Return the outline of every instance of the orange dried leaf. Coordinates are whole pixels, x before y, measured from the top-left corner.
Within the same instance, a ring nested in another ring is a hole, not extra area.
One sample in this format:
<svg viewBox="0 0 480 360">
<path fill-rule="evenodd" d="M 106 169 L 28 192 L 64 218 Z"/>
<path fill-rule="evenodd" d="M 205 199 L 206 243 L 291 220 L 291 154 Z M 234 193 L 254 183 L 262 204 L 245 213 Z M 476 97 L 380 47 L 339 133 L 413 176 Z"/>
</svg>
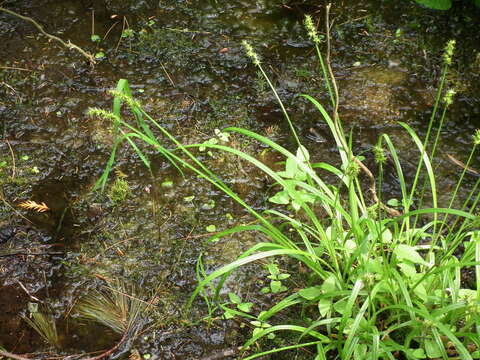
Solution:
<svg viewBox="0 0 480 360">
<path fill-rule="evenodd" d="M 28 200 L 23 202 L 18 205 L 19 206 L 25 209 L 33 210 L 39 212 L 45 212 L 49 210 L 50 210 L 48 206 L 44 203 L 46 202 L 38 203 L 32 200 Z"/>
</svg>

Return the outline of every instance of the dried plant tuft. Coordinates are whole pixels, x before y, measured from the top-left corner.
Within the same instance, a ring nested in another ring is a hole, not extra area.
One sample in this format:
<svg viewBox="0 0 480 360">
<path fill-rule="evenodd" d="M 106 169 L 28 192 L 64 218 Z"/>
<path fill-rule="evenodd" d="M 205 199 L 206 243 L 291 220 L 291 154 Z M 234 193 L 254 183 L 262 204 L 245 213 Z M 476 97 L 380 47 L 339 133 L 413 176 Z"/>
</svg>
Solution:
<svg viewBox="0 0 480 360">
<path fill-rule="evenodd" d="M 51 209 L 45 204 L 47 203 L 44 202 L 38 203 L 32 200 L 27 200 L 17 205 L 25 209 L 33 210 L 39 212 L 45 212 Z"/>
</svg>

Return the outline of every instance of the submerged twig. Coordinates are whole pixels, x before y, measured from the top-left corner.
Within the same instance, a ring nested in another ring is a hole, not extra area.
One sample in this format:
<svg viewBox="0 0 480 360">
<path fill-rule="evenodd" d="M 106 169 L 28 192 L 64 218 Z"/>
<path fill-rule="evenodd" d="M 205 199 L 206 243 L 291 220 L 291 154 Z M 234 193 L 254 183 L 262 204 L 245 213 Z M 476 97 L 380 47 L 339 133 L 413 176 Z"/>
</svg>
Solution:
<svg viewBox="0 0 480 360">
<path fill-rule="evenodd" d="M 6 13 L 31 23 L 43 34 L 49 39 L 54 40 L 58 42 L 63 46 L 69 49 L 73 49 L 80 53 L 80 54 L 88 59 L 91 64 L 96 64 L 95 59 L 93 55 L 87 52 L 78 46 L 69 41 L 67 42 L 56 36 L 51 34 L 47 33 L 39 23 L 35 20 L 33 18 L 21 15 L 11 10 L 7 9 L 3 7 L 0 7 L 0 11 L 2 11 Z"/>
</svg>

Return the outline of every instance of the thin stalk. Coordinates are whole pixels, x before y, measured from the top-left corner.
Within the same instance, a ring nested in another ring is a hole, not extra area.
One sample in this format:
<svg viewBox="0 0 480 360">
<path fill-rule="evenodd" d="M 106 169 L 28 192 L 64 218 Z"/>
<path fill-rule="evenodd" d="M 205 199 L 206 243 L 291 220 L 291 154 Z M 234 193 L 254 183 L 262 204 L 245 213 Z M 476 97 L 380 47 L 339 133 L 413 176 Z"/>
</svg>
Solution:
<svg viewBox="0 0 480 360">
<path fill-rule="evenodd" d="M 448 208 L 452 207 L 457 195 L 459 189 L 463 181 L 464 177 L 476 151 L 478 145 L 474 144 L 474 145 L 470 153 L 465 167 L 464 167 L 459 179 L 456 184 L 454 191 L 449 203 Z M 436 243 L 441 235 L 444 227 L 446 224 L 448 216 L 449 215 L 445 214 L 441 223 L 440 230 L 439 228 L 438 232 L 434 232 L 434 236 L 432 240 L 432 246 L 430 250 L 430 252 L 432 252 L 434 247 L 435 247 Z"/>
<path fill-rule="evenodd" d="M 414 195 L 422 168 L 423 168 L 423 162 L 422 160 L 424 157 L 428 143 L 430 139 L 431 130 L 437 113 L 440 101 L 449 67 L 449 63 L 445 63 L 442 72 L 440 83 L 437 92 L 432 114 L 430 118 L 427 130 L 423 144 L 419 161 L 417 167 L 413 183 L 411 189 L 410 194 L 406 203 L 407 208 L 403 209 L 407 214 L 413 201 Z M 401 230 L 403 230 L 403 225 Z M 409 221 L 408 219 L 405 220 Z"/>
</svg>

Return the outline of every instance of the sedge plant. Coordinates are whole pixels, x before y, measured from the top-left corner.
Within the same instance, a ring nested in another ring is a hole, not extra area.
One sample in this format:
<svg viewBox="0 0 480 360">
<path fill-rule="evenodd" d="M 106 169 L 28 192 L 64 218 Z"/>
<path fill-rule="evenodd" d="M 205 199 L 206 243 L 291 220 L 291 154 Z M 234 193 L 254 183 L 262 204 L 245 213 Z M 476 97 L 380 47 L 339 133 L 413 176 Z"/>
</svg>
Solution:
<svg viewBox="0 0 480 360">
<path fill-rule="evenodd" d="M 115 150 L 122 141 L 127 141 L 148 168 L 149 162 L 142 150 L 143 145 L 152 147 L 184 173 L 188 171 L 205 180 L 245 208 L 257 221 L 246 225 L 239 225 L 214 235 L 209 242 L 246 231 L 260 233 L 264 240 L 239 255 L 238 259 L 210 273 L 206 273 L 200 256 L 197 268 L 198 284 L 185 307 L 187 313 L 199 295 L 206 299 L 210 313 L 223 310 L 227 318 L 238 316 L 249 322 L 254 330 L 244 345 L 245 351 L 258 343 L 265 344 L 264 350 L 248 355 L 246 359 L 307 347 L 315 353 L 315 360 L 325 359 L 329 356 L 344 360 L 447 358 L 451 356 L 466 360 L 480 357 L 480 244 L 479 217 L 475 209 L 479 200 L 478 181 L 460 209 L 453 208 L 453 199 L 462 185 L 465 172 L 461 175 L 448 207 L 439 207 L 430 138 L 430 132 L 440 113 L 441 125 L 446 114 L 438 110 L 449 105 L 444 96 L 442 83 L 429 127 L 427 138 L 423 142 L 408 124 L 400 123 L 418 150 L 419 157 L 416 174 L 412 183 L 407 182 L 399 153 L 390 137 L 383 133 L 373 150 L 378 168 L 376 194 L 370 194 L 362 183 L 361 173 L 368 170 L 354 154 L 351 137 L 345 135 L 338 116 L 331 117 L 323 106 L 311 96 L 302 95 L 317 108 L 333 135 L 341 158 L 341 164 L 314 163 L 308 150 L 301 142 L 281 100 L 263 68 L 259 57 L 250 44 L 244 43 L 247 54 L 264 77 L 278 101 L 297 143 L 297 149 L 293 152 L 267 138 L 246 129 L 230 127 L 221 131 L 254 140 L 269 147 L 284 158 L 284 170 L 274 170 L 251 155 L 217 141 L 184 146 L 144 110 L 139 102 L 132 97 L 127 80 L 121 79 L 114 94 L 113 112 L 91 108 L 89 114 L 114 121 L 117 136 L 114 149 L 98 185 L 104 186 L 115 159 Z M 275 303 L 267 310 L 254 314 L 254 307 L 236 294 L 230 294 L 226 304 L 220 295 L 220 290 L 229 274 L 243 266 L 264 259 L 271 261 L 277 259 L 287 263 L 292 272 L 298 263 L 308 271 L 308 282 L 302 289 L 290 284 L 287 276 L 272 267 L 269 275 L 278 290 Z M 200 148 L 232 154 L 252 164 L 269 177 L 278 190 L 270 199 L 274 206 L 261 212 L 252 208 L 194 155 Z M 401 212 L 393 213 L 382 201 L 381 189 L 386 161 L 391 161 L 400 184 Z M 319 49 L 320 42 L 312 21 L 307 17 L 306 27 L 316 49 L 332 105 L 339 103 L 332 89 L 332 82 Z M 273 336 L 286 332 L 293 334 L 293 343 L 281 346 L 268 346 Z M 473 270 L 473 286 L 467 287 L 462 279 L 462 272 Z M 473 158 L 480 142 L 480 131 L 476 131 L 469 160 Z M 133 115 L 134 121 L 125 120 L 120 110 L 125 103 Z M 431 207 L 425 207 L 426 198 L 416 199 L 412 193 L 430 197 Z M 310 315 L 287 321 L 291 312 Z M 442 75 L 443 80 L 450 64 L 446 61 Z M 326 182 L 325 173 L 338 180 Z M 450 42 L 447 52 L 452 58 L 453 46 Z M 440 137 L 435 135 L 434 149 Z"/>
</svg>

